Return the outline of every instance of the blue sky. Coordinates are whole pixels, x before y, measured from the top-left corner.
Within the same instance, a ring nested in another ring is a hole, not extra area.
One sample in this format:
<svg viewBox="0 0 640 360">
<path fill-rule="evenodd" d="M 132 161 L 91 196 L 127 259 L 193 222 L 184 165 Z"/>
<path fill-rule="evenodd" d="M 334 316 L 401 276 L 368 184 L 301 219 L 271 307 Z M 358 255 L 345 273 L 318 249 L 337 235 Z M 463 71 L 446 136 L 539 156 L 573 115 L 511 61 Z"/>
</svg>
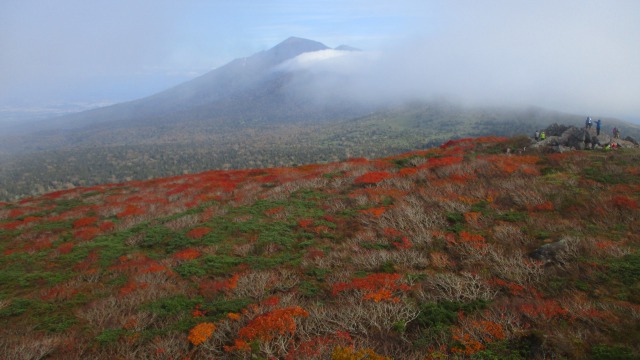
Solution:
<svg viewBox="0 0 640 360">
<path fill-rule="evenodd" d="M 379 63 L 370 69 L 394 75 L 392 79 L 379 79 L 381 83 L 418 92 L 450 94 L 480 102 L 486 101 L 538 105 L 570 112 L 613 115 L 628 118 L 640 118 L 640 61 L 640 1 L 632 0 L 393 0 L 323 0 L 312 1 L 290 0 L 261 1 L 149 0 L 2 0 L 0 4 L 0 104 L 43 104 L 48 102 L 121 101 L 143 97 L 218 67 L 235 58 L 247 56 L 271 47 L 290 36 L 309 38 L 333 47 L 344 44 L 383 54 Z"/>
</svg>

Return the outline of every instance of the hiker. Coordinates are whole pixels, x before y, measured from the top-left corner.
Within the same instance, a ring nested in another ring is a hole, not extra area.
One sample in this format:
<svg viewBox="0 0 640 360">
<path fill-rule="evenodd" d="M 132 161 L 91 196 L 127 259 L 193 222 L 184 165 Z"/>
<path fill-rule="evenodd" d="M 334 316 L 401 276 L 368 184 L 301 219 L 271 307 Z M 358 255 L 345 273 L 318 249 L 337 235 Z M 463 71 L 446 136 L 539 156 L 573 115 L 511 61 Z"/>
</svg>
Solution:
<svg viewBox="0 0 640 360">
<path fill-rule="evenodd" d="M 534 136 L 535 134 L 535 141 L 537 142 L 539 140 L 540 134 L 538 130 L 536 130 Z"/>
<path fill-rule="evenodd" d="M 591 117 L 587 117 L 585 124 L 585 128 L 588 129 L 590 129 L 592 126 L 592 121 Z"/>
<path fill-rule="evenodd" d="M 614 127 L 612 131 L 614 139 L 615 138 L 619 138 L 619 130 L 616 128 L 618 127 Z"/>
<path fill-rule="evenodd" d="M 596 123 L 596 126 L 597 136 L 601 135 L 600 134 L 601 128 L 601 119 L 598 119 Z"/>
<path fill-rule="evenodd" d="M 543 130 L 540 134 L 540 140 L 544 141 L 546 137 L 546 135 L 544 131 Z"/>
</svg>

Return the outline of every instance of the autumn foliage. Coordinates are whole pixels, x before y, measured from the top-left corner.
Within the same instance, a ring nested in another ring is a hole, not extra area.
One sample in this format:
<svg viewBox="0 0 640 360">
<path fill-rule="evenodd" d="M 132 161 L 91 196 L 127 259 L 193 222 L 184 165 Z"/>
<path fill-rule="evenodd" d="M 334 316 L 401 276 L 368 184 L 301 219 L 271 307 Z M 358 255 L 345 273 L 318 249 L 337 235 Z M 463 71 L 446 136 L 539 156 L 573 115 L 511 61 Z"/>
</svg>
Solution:
<svg viewBox="0 0 640 360">
<path fill-rule="evenodd" d="M 640 351 L 635 330 L 640 310 L 638 267 L 640 246 L 640 183 L 637 148 L 611 152 L 589 151 L 552 154 L 528 148 L 507 153 L 520 140 L 489 137 L 452 140 L 440 146 L 375 160 L 362 158 L 287 168 L 220 170 L 164 178 L 67 190 L 0 205 L 0 347 L 3 357 L 62 359 L 89 358 L 228 359 L 285 359 L 588 358 L 638 358 Z"/>
<path fill-rule="evenodd" d="M 375 172 L 369 172 L 358 177 L 354 181 L 354 183 L 359 184 L 376 184 L 388 178 L 392 177 L 392 174 L 384 171 L 377 171 Z"/>
<path fill-rule="evenodd" d="M 205 322 L 206 323 L 201 323 L 197 325 L 189 331 L 188 339 L 192 344 L 196 346 L 201 344 L 210 338 L 216 327 L 213 323 Z"/>
<path fill-rule="evenodd" d="M 371 300 L 378 302 L 385 300 L 396 302 L 400 300 L 400 298 L 394 295 L 394 293 L 407 291 L 411 288 L 402 282 L 401 275 L 399 274 L 394 274 L 378 273 L 376 274 L 371 274 L 363 278 L 356 278 L 347 283 L 343 282 L 334 284 L 332 291 L 334 295 L 345 291 L 356 290 L 363 291 L 363 300 Z"/>
</svg>

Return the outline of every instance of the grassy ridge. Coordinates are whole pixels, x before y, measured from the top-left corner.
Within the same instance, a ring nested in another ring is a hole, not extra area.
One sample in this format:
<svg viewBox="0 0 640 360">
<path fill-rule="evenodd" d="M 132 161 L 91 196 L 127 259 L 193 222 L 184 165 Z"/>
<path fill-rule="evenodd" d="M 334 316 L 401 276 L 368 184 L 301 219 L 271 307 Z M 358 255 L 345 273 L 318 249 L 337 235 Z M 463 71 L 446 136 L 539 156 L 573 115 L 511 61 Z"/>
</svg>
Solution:
<svg viewBox="0 0 640 360">
<path fill-rule="evenodd" d="M 441 147 L 373 160 L 356 158 L 340 162 L 284 168 L 219 171 L 61 191 L 0 206 L 0 352 L 11 358 L 225 358 L 340 359 L 373 358 L 422 359 L 426 357 L 491 358 L 633 358 L 639 356 L 640 246 L 640 153 L 636 148 L 612 152 L 530 153 L 507 155 L 504 150 L 517 147 L 518 139 L 488 137 L 450 141 Z"/>
</svg>

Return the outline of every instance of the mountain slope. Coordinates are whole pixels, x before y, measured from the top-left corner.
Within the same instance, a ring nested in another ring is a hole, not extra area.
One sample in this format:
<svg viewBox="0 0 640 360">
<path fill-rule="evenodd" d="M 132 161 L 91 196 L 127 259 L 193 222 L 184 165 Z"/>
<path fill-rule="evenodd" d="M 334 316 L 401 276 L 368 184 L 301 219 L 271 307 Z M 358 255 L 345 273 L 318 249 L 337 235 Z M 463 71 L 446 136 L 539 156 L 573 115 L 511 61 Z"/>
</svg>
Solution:
<svg viewBox="0 0 640 360">
<path fill-rule="evenodd" d="M 339 91 L 349 80 L 348 72 L 333 74 L 330 66 L 311 69 L 308 64 L 321 64 L 329 58 L 353 55 L 354 49 L 346 46 L 333 49 L 314 41 L 297 38 L 289 38 L 271 49 L 246 58 L 237 59 L 198 78 L 147 98 L 67 116 L 40 125 L 37 132 L 19 136 L 0 136 L 0 200 L 13 199 L 71 187 L 175 175 L 217 169 L 268 167 L 334 161 L 351 157 L 378 157 L 438 145 L 447 139 L 470 136 L 531 134 L 556 122 L 581 126 L 582 117 L 534 108 L 522 109 L 469 107 L 442 100 L 418 101 L 402 105 L 359 102 Z M 606 118 L 603 130 L 609 133 L 614 125 L 622 129 L 623 137 L 629 135 L 640 139 L 640 127 Z"/>
<path fill-rule="evenodd" d="M 524 109 L 466 107 L 443 101 L 416 102 L 375 112 L 365 116 L 319 124 L 295 123 L 262 125 L 246 120 L 233 122 L 237 128 L 224 130 L 221 126 L 198 126 L 177 124 L 173 127 L 146 126 L 140 134 L 126 128 L 96 127 L 86 131 L 78 131 L 62 140 L 56 145 L 71 141 L 75 146 L 57 150 L 45 148 L 39 141 L 33 141 L 31 146 L 38 147 L 43 151 L 0 159 L 0 201 L 72 187 L 176 175 L 215 169 L 232 169 L 272 167 L 335 161 L 352 157 L 375 158 L 438 145 L 451 138 L 475 136 L 531 134 L 554 123 L 582 126 L 583 117 L 534 108 Z M 631 135 L 640 140 L 640 130 L 630 125 L 620 125 L 613 120 L 605 120 L 603 132 L 609 134 L 614 126 L 623 129 L 623 137 Z"/>
<path fill-rule="evenodd" d="M 374 358 L 419 359 L 429 357 L 487 358 L 637 358 L 640 354 L 637 325 L 640 306 L 640 174 L 638 150 L 505 154 L 506 148 L 520 148 L 522 139 L 485 138 L 452 140 L 440 147 L 376 160 L 360 159 L 300 167 L 206 172 L 198 174 L 61 191 L 12 203 L 0 203 L 0 348 L 7 358 L 96 359 L 138 357 L 207 359 L 268 358 Z"/>
<path fill-rule="evenodd" d="M 63 147 L 82 145 L 90 147 L 106 143 L 110 145 L 118 144 L 101 140 L 100 133 L 104 128 L 115 132 L 124 131 L 129 134 L 130 144 L 137 144 L 149 136 L 149 128 L 153 128 L 156 143 L 165 135 L 181 131 L 186 127 L 196 128 L 198 132 L 212 133 L 238 127 L 241 122 L 255 123 L 265 126 L 275 123 L 286 123 L 294 120 L 310 122 L 351 116 L 362 112 L 356 106 L 331 106 L 314 104 L 307 99 L 296 97 L 286 85 L 295 74 L 275 70 L 276 66 L 303 53 L 330 49 L 321 43 L 305 39 L 291 37 L 270 49 L 245 58 L 237 59 L 197 78 L 146 98 L 74 114 L 43 122 L 36 134 L 6 139 L 0 146 L 0 152 L 14 153 L 44 149 L 55 149 Z"/>
</svg>

